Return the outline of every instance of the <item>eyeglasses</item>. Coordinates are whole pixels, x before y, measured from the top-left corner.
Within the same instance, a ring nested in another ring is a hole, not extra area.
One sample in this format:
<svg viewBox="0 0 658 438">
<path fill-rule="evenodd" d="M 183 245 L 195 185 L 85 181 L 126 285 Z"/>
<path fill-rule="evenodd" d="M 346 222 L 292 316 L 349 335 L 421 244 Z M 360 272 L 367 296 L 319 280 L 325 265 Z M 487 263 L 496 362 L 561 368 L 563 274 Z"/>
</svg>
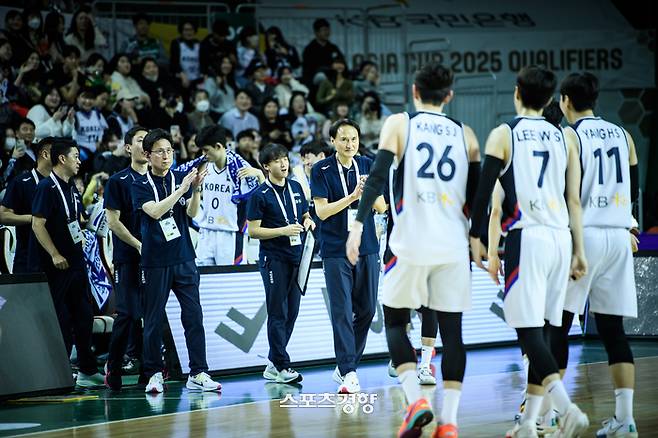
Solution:
<svg viewBox="0 0 658 438">
<path fill-rule="evenodd" d="M 174 151 L 174 149 L 170 148 L 168 149 L 160 149 L 151 151 L 152 154 L 155 154 L 159 156 L 169 155 L 173 155 Z"/>
</svg>

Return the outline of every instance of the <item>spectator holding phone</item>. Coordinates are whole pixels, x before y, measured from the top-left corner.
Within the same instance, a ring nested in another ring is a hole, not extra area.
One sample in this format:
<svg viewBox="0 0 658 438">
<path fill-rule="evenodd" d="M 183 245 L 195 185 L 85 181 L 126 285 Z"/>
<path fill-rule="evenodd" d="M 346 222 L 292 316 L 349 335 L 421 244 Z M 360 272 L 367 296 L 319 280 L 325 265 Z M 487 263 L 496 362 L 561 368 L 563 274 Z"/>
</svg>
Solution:
<svg viewBox="0 0 658 438">
<path fill-rule="evenodd" d="M 37 140 L 47 137 L 71 137 L 73 130 L 73 124 L 75 120 L 75 112 L 74 108 L 62 102 L 60 92 L 56 86 L 52 85 L 44 89 L 41 102 L 31 108 L 26 117 L 35 123 L 35 136 Z"/>
</svg>

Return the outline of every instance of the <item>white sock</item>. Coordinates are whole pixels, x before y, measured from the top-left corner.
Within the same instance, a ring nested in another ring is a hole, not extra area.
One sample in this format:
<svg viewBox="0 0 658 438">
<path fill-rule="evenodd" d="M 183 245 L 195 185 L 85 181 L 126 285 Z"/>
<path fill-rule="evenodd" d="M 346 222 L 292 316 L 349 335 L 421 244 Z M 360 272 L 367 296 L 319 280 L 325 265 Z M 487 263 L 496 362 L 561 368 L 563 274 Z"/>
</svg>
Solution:
<svg viewBox="0 0 658 438">
<path fill-rule="evenodd" d="M 457 413 L 459 405 L 461 394 L 461 390 L 453 389 L 444 389 L 443 403 L 441 413 L 441 422 L 445 424 L 450 424 L 457 425 Z"/>
<path fill-rule="evenodd" d="M 434 351 L 434 346 L 430 346 L 422 345 L 421 352 L 421 362 L 420 366 L 423 367 L 429 367 L 430 365 L 433 349 Z"/>
<path fill-rule="evenodd" d="M 620 388 L 615 390 L 615 416 L 620 422 L 633 417 L 633 398 L 634 390 L 629 388 Z"/>
<path fill-rule="evenodd" d="M 546 387 L 546 395 L 550 398 L 553 405 L 558 412 L 560 416 L 564 415 L 567 411 L 571 403 L 571 401 L 561 380 L 557 379 L 549 383 Z"/>
<path fill-rule="evenodd" d="M 527 397 L 524 411 L 521 422 L 523 423 L 528 422 L 534 425 L 536 423 L 544 397 L 539 395 L 527 394 Z"/>
<path fill-rule="evenodd" d="M 402 386 L 407 399 L 408 403 L 411 404 L 415 402 L 422 397 L 420 386 L 418 382 L 417 372 L 414 368 L 414 370 L 408 370 L 400 374 L 399 374 L 398 378 Z"/>
<path fill-rule="evenodd" d="M 544 416 L 545 416 L 551 411 L 553 407 L 552 402 L 550 397 L 544 397 L 539 411 L 539 415 L 543 417 Z"/>
</svg>

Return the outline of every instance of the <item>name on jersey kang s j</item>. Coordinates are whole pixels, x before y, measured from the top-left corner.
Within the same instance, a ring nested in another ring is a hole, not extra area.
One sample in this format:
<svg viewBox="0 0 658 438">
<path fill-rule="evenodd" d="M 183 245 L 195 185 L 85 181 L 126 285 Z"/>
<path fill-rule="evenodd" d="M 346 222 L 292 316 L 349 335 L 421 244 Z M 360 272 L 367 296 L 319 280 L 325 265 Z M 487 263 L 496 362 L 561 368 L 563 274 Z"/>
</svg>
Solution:
<svg viewBox="0 0 658 438">
<path fill-rule="evenodd" d="M 562 142 L 562 136 L 559 130 L 549 131 L 529 129 L 523 129 L 514 131 L 515 141 L 519 142 L 530 141 L 550 141 L 552 136 L 552 140 L 556 142 Z"/>
<path fill-rule="evenodd" d="M 452 126 L 439 123 L 429 123 L 420 121 L 416 121 L 416 130 L 422 132 L 428 132 L 436 135 L 449 136 L 458 137 L 456 136 L 461 136 L 461 130 L 456 126 Z"/>
</svg>

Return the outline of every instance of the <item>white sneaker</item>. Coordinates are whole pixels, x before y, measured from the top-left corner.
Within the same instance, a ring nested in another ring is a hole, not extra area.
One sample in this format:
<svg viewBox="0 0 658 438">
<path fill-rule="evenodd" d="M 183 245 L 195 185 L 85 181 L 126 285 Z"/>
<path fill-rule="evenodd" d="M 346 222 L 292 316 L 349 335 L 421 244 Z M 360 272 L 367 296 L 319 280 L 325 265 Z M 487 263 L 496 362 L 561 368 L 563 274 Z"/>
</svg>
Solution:
<svg viewBox="0 0 658 438">
<path fill-rule="evenodd" d="M 162 393 L 164 390 L 163 386 L 164 382 L 163 376 L 161 372 L 153 374 L 149 380 L 148 384 L 147 384 L 145 389 L 145 393 Z"/>
<path fill-rule="evenodd" d="M 263 373 L 263 377 L 267 380 L 271 381 L 275 381 L 276 380 L 278 375 L 278 371 L 274 365 L 270 362 L 269 361 Z"/>
<path fill-rule="evenodd" d="M 215 382 L 207 373 L 201 372 L 194 376 L 189 376 L 186 384 L 186 388 L 191 390 L 212 391 L 221 391 L 221 385 L 219 382 Z"/>
<path fill-rule="evenodd" d="M 528 422 L 519 423 L 517 422 L 512 430 L 508 431 L 505 436 L 508 438 L 537 438 L 538 436 L 537 432 L 536 425 L 532 424 Z"/>
<path fill-rule="evenodd" d="M 428 367 L 420 367 L 418 370 L 418 376 L 419 384 L 422 385 L 436 385 L 436 380 L 435 376 L 433 376 L 430 368 Z"/>
<path fill-rule="evenodd" d="M 342 385 L 344 379 L 342 375 L 341 375 L 338 367 L 336 367 L 333 373 L 332 378 L 334 381 L 340 385 Z"/>
<path fill-rule="evenodd" d="M 361 390 L 357 375 L 355 371 L 351 371 L 344 376 L 342 384 L 339 386 L 338 393 L 345 394 L 354 394 L 360 392 Z"/>
<path fill-rule="evenodd" d="M 579 437 L 589 426 L 589 421 L 587 415 L 580 410 L 576 404 L 572 403 L 565 414 L 559 419 L 559 427 L 557 431 L 553 436 L 553 438 L 563 438 Z"/>
<path fill-rule="evenodd" d="M 296 371 L 290 368 L 279 371 L 276 380 L 277 383 L 289 383 L 298 382 L 302 380 L 302 376 Z"/>
<path fill-rule="evenodd" d="M 546 436 L 554 433 L 558 430 L 557 412 L 551 409 L 545 416 L 538 418 L 537 423 L 537 432 L 539 436 Z"/>
<path fill-rule="evenodd" d="M 88 388 L 104 386 L 105 382 L 105 379 L 103 375 L 99 373 L 96 373 L 92 375 L 87 375 L 81 372 L 78 372 L 76 383 L 76 385 L 81 387 Z"/>
<path fill-rule="evenodd" d="M 596 437 L 599 438 L 619 437 L 630 438 L 637 438 L 638 436 L 637 428 L 633 418 L 627 418 L 622 422 L 618 421 L 615 416 L 603 422 L 603 428 L 596 432 Z"/>
<path fill-rule="evenodd" d="M 388 375 L 393 378 L 397 378 L 398 376 L 397 370 L 396 369 L 393 365 L 392 360 L 388 362 Z"/>
</svg>

